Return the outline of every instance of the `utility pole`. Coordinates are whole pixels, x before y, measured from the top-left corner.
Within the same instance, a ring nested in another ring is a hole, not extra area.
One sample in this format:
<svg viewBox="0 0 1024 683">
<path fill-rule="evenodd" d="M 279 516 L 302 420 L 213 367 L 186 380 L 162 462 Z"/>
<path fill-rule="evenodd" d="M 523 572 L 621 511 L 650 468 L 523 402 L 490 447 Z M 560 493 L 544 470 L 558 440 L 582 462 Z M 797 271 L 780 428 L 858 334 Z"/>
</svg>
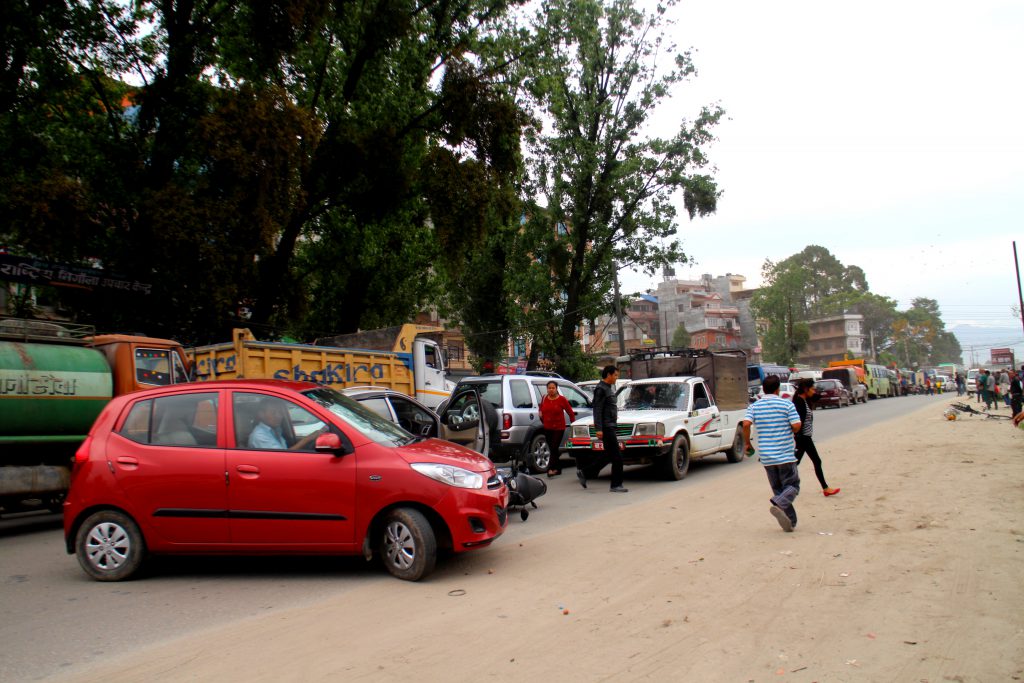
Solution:
<svg viewBox="0 0 1024 683">
<path fill-rule="evenodd" d="M 1023 329 L 1024 327 L 1024 296 L 1022 296 L 1020 273 L 1019 264 L 1017 254 L 1016 241 L 1012 241 L 1013 247 L 1014 258 L 1017 280 L 1019 303 L 1020 308 L 1019 310 Z"/>
<path fill-rule="evenodd" d="M 614 304 L 617 321 L 617 326 L 619 342 L 619 355 L 622 356 L 626 355 L 624 335 L 623 317 L 620 293 L 618 277 L 617 276 L 617 266 L 613 260 L 612 266 L 613 270 L 614 300 Z"/>
</svg>

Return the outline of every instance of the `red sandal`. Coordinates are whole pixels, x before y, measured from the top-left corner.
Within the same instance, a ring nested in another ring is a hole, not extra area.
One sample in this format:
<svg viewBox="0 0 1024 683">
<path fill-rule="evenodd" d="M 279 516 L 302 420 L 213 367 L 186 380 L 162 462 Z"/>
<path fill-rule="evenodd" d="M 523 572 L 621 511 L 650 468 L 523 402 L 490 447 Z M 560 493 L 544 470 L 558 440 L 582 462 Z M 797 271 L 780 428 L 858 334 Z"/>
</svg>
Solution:
<svg viewBox="0 0 1024 683">
<path fill-rule="evenodd" d="M 823 489 L 823 495 L 827 497 L 840 493 L 841 489 L 837 487 L 838 488 L 827 489 Z"/>
</svg>

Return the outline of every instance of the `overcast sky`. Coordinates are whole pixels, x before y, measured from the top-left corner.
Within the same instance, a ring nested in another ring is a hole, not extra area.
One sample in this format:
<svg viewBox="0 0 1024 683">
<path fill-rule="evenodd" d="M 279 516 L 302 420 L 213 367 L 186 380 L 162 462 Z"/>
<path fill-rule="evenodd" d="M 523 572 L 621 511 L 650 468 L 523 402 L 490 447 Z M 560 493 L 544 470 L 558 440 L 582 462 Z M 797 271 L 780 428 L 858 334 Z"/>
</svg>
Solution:
<svg viewBox="0 0 1024 683">
<path fill-rule="evenodd" d="M 1024 356 L 1024 332 L 1011 310 L 1018 300 L 1012 241 L 1017 240 L 1018 259 L 1024 256 L 1024 4 L 1018 0 L 961 2 L 892 0 L 843 3 L 796 1 L 720 0 L 714 3 L 685 0 L 672 11 L 678 21 L 672 30 L 680 48 L 693 47 L 698 74 L 659 115 L 655 126 L 668 135 L 679 116 L 691 117 L 701 104 L 720 102 L 730 118 L 716 129 L 719 140 L 710 150 L 722 196 L 716 216 L 682 223 L 679 234 L 695 265 L 676 269 L 683 278 L 739 272 L 757 287 L 764 259 L 781 260 L 814 243 L 825 247 L 843 263 L 864 268 L 871 291 L 895 298 L 902 310 L 917 296 L 937 299 L 948 328 L 965 323 L 1013 329 L 1011 337 L 990 342 L 1017 342 L 1018 356 Z M 658 279 L 627 273 L 622 289 L 628 292 L 652 288 Z"/>
</svg>

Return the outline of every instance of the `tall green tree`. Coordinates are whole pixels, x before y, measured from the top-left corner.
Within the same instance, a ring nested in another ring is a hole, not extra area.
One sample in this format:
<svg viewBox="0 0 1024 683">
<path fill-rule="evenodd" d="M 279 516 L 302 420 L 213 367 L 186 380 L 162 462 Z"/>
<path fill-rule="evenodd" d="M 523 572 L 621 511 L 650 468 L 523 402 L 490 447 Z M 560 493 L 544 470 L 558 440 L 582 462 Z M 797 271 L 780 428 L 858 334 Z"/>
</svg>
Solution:
<svg viewBox="0 0 1024 683">
<path fill-rule="evenodd" d="M 524 56 L 517 64 L 521 103 L 539 124 L 527 134 L 527 175 L 523 190 L 544 208 L 521 228 L 530 234 L 524 240 L 544 276 L 530 279 L 544 287 L 528 286 L 520 299 L 527 316 L 526 328 L 561 367 L 574 363 L 579 354 L 577 335 L 581 323 L 609 310 L 614 269 L 629 265 L 652 271 L 662 264 L 685 260 L 676 236 L 679 202 L 691 218 L 714 212 L 719 193 L 710 172 L 705 150 L 724 111 L 707 106 L 691 121 L 684 119 L 670 138 L 650 137 L 647 132 L 652 114 L 695 70 L 690 54 L 678 51 L 667 39 L 665 12 L 672 2 L 647 12 L 630 0 L 552 0 L 539 11 L 518 52 Z"/>
<path fill-rule="evenodd" d="M 868 286 L 863 270 L 855 265 L 845 266 L 823 246 L 812 245 L 778 263 L 766 260 L 762 268 L 762 279 L 765 284 L 753 297 L 752 307 L 759 318 L 770 321 L 768 332 L 762 342 L 765 358 L 776 362 L 793 364 L 810 339 L 807 321 L 820 317 L 848 312 L 861 312 L 853 310 L 860 306 L 872 316 L 871 325 L 882 326 L 885 321 L 884 311 L 885 301 L 868 296 Z"/>
<path fill-rule="evenodd" d="M 945 326 L 938 303 L 933 299 L 920 297 L 914 299 L 910 308 L 900 314 L 894 322 L 891 342 L 887 350 L 908 367 L 921 367 L 946 362 L 962 363 L 962 350 L 958 341 L 953 334 L 945 330 Z"/>
</svg>

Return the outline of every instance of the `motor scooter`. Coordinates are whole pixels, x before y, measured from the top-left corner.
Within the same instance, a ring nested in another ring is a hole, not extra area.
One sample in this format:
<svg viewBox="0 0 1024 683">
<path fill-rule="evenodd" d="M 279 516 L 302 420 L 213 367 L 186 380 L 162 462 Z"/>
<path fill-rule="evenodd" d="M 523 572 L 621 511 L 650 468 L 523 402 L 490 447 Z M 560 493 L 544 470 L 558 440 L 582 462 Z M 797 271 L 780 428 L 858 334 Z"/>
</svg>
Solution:
<svg viewBox="0 0 1024 683">
<path fill-rule="evenodd" d="M 520 517 L 524 522 L 528 519 L 530 512 L 527 505 L 537 510 L 536 499 L 546 494 L 548 485 L 541 479 L 535 476 L 519 471 L 517 462 L 514 458 L 509 467 L 502 467 L 497 469 L 497 473 L 509 490 L 509 502 L 507 508 L 508 512 L 518 508 L 520 512 Z"/>
</svg>

